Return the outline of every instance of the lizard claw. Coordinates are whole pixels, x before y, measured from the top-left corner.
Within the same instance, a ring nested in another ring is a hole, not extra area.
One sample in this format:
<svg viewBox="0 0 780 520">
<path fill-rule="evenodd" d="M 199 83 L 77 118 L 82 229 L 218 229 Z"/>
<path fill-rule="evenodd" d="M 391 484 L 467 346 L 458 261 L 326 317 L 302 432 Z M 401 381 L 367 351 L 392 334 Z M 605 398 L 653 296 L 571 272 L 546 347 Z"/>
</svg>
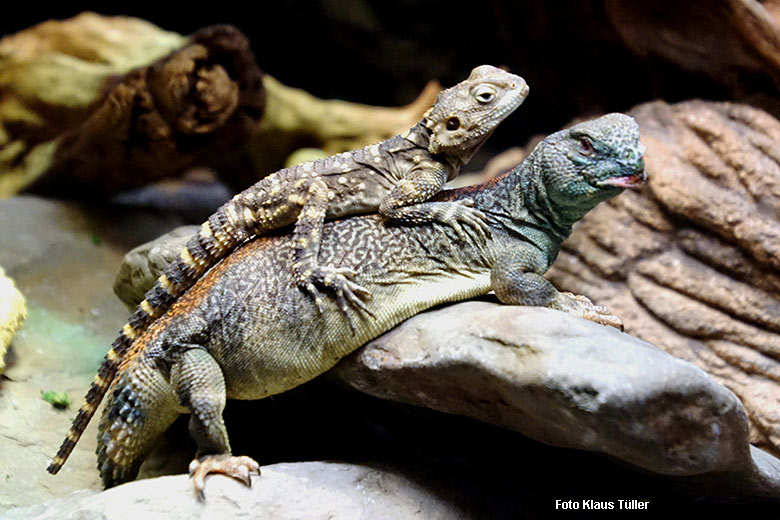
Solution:
<svg viewBox="0 0 780 520">
<path fill-rule="evenodd" d="M 353 277 L 355 273 L 352 269 L 346 268 L 342 268 L 322 267 L 328 272 L 322 280 L 322 283 L 336 292 L 337 301 L 339 308 L 347 319 L 349 326 L 354 336 L 356 333 L 356 328 L 352 317 L 349 311 L 349 304 L 351 304 L 374 318 L 376 317 L 368 308 L 365 304 L 362 299 L 371 299 L 372 295 L 367 289 L 362 286 L 351 281 L 348 277 Z"/>
<path fill-rule="evenodd" d="M 468 237 L 467 236 L 459 222 L 455 220 L 446 223 L 452 227 L 457 234 L 460 241 L 462 242 L 466 242 Z"/>
<path fill-rule="evenodd" d="M 189 472 L 190 476 L 193 480 L 194 489 L 200 501 L 205 501 L 205 477 L 211 473 L 221 473 L 236 479 L 240 481 L 248 487 L 251 487 L 251 474 L 260 475 L 260 465 L 253 459 L 246 456 L 233 456 L 232 454 L 226 453 L 227 454 L 208 455 L 199 459 L 194 459 L 189 466 Z"/>
<path fill-rule="evenodd" d="M 299 284 L 303 290 L 309 294 L 314 302 L 319 314 L 322 315 L 324 312 L 323 306 L 322 308 L 323 298 L 321 292 L 317 288 L 313 282 L 308 280 Z"/>
</svg>

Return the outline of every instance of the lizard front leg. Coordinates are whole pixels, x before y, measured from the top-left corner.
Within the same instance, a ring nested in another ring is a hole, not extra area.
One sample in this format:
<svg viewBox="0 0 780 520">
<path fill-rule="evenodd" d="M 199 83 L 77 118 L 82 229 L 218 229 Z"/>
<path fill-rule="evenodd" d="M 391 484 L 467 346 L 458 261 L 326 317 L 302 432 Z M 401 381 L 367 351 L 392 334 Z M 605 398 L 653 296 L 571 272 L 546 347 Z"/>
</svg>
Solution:
<svg viewBox="0 0 780 520">
<path fill-rule="evenodd" d="M 371 292 L 350 280 L 356 273 L 350 268 L 339 268 L 328 265 L 320 265 L 318 261 L 324 220 L 329 206 L 329 191 L 325 182 L 318 178 L 310 184 L 304 204 L 295 226 L 293 239 L 294 243 L 292 263 L 292 270 L 298 285 L 312 296 L 320 312 L 322 312 L 322 297 L 316 285 L 323 286 L 335 291 L 339 307 L 349 322 L 351 329 L 355 330 L 348 308 L 348 301 L 370 315 L 374 316 L 360 298 L 371 298 Z"/>
<path fill-rule="evenodd" d="M 448 178 L 448 169 L 444 164 L 428 160 L 424 160 L 414 166 L 393 188 L 382 201 L 379 208 L 379 213 L 398 222 L 417 224 L 436 221 L 451 226 L 463 241 L 467 238 L 461 223 L 468 225 L 476 233 L 483 244 L 490 235 L 485 215 L 480 211 L 472 207 L 474 201 L 466 200 L 443 202 L 425 202 L 442 189 Z"/>
<path fill-rule="evenodd" d="M 502 303 L 546 307 L 569 313 L 601 324 L 615 327 L 622 331 L 623 327 L 622 321 L 605 307 L 593 304 L 587 297 L 558 291 L 550 282 L 538 273 L 543 271 L 539 257 L 531 248 L 520 247 L 501 253 L 491 269 L 491 285 L 496 295 Z"/>
<path fill-rule="evenodd" d="M 191 412 L 189 430 L 198 447 L 197 457 L 192 461 L 189 469 L 197 496 L 204 501 L 205 477 L 211 473 L 222 473 L 237 479 L 251 487 L 250 473 L 260 474 L 259 463 L 247 456 L 232 456 L 228 436 L 222 415 L 226 400 L 226 392 L 225 383 L 221 368 L 207 351 L 196 346 L 186 350 L 174 364 L 171 370 L 171 382 L 181 404 Z"/>
</svg>

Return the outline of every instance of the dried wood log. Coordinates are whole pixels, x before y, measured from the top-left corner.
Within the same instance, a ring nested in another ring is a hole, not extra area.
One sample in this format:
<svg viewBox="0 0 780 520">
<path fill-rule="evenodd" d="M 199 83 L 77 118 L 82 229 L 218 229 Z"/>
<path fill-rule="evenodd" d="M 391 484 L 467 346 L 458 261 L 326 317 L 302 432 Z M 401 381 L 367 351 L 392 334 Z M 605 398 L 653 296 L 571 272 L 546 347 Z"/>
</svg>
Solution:
<svg viewBox="0 0 780 520">
<path fill-rule="evenodd" d="M 227 26 L 216 26 L 196 32 L 184 47 L 145 67 L 134 70 L 120 79 L 96 105 L 95 109 L 83 123 L 57 138 L 48 169 L 27 188 L 31 191 L 49 194 L 83 196 L 104 196 L 126 189 L 140 186 L 181 172 L 188 167 L 242 146 L 249 139 L 263 114 L 265 99 L 261 73 L 256 64 L 247 40 L 237 29 Z"/>
<path fill-rule="evenodd" d="M 122 17 L 104 17 L 87 12 L 70 20 L 46 22 L 0 40 L 0 199 L 24 190 L 56 195 L 103 197 L 181 173 L 191 166 L 212 166 L 237 190 L 284 166 L 288 157 L 299 148 L 315 147 L 330 155 L 380 141 L 410 128 L 432 104 L 441 86 L 432 81 L 415 101 L 405 107 L 387 108 L 317 98 L 299 89 L 287 87 L 258 69 L 247 39 L 235 28 L 223 25 L 204 29 L 187 38 L 160 29 L 144 21 Z"/>
<path fill-rule="evenodd" d="M 54 139 L 78 127 L 95 108 L 95 102 L 105 90 L 107 80 L 148 64 L 182 46 L 187 41 L 184 37 L 161 29 L 145 21 L 126 17 L 106 17 L 90 13 L 84 13 L 69 20 L 45 22 L 15 34 L 0 38 L 0 197 L 6 197 L 19 191 L 48 169 L 56 146 Z"/>
</svg>

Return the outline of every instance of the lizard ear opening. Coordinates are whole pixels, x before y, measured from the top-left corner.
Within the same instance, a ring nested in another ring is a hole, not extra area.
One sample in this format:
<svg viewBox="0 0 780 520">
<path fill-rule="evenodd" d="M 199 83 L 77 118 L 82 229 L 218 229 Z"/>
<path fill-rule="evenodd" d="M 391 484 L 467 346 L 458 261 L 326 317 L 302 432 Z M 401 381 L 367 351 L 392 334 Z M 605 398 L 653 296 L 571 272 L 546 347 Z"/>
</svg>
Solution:
<svg viewBox="0 0 780 520">
<path fill-rule="evenodd" d="M 460 128 L 461 124 L 460 120 L 457 116 L 453 116 L 449 118 L 448 117 L 446 124 L 446 128 L 450 131 L 454 131 Z"/>
</svg>

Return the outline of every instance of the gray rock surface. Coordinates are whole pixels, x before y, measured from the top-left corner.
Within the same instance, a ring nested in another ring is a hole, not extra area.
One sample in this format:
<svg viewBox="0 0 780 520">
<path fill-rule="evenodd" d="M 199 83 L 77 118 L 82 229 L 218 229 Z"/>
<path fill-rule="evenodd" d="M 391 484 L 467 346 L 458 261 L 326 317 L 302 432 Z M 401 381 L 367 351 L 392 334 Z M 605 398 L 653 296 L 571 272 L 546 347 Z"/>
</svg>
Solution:
<svg viewBox="0 0 780 520">
<path fill-rule="evenodd" d="M 16 506 L 32 504 L 83 488 L 100 489 L 94 457 L 96 426 L 91 424 L 81 442 L 80 449 L 57 478 L 47 474 L 45 468 L 67 429 L 86 389 L 107 349 L 127 315 L 127 309 L 111 294 L 113 279 L 124 253 L 133 246 L 158 235 L 159 231 L 181 223 L 179 219 L 121 208 L 105 209 L 31 197 L 18 197 L 0 201 L 0 263 L 27 299 L 28 317 L 15 337 L 6 358 L 6 368 L 0 381 L 0 511 Z M 40 391 L 66 391 L 73 402 L 69 409 L 59 410 L 42 400 Z"/>
<path fill-rule="evenodd" d="M 338 364 L 334 373 L 344 382 L 371 395 L 463 415 L 508 428 L 552 445 L 601 452 L 655 473 L 678 476 L 718 475 L 711 492 L 715 496 L 780 498 L 780 460 L 749 445 L 747 415 L 735 395 L 692 364 L 682 361 L 643 341 L 613 329 L 549 309 L 509 306 L 486 302 L 467 302 L 416 315 Z"/>
<path fill-rule="evenodd" d="M 780 226 L 780 119 L 748 105 L 698 100 L 669 104 L 659 101 L 639 105 L 632 110 L 647 149 L 645 157 L 648 181 L 641 190 L 631 191 L 598 206 L 581 220 L 565 244 L 548 276 L 560 289 L 584 294 L 619 313 L 628 332 L 698 366 L 738 395 L 749 415 L 751 442 L 780 457 Z"/>
<path fill-rule="evenodd" d="M 125 304 L 133 310 L 144 299 L 144 295 L 167 265 L 178 256 L 188 239 L 199 230 L 199 226 L 181 226 L 149 242 L 144 243 L 132 249 L 126 254 L 120 267 L 114 283 L 114 292 Z"/>
<path fill-rule="evenodd" d="M 357 465 L 320 462 L 291 464 L 280 464 L 263 467 L 261 477 L 253 477 L 253 487 L 249 488 L 232 479 L 221 476 L 209 477 L 205 504 L 195 498 L 189 478 L 185 475 L 171 476 L 133 482 L 102 492 L 78 491 L 46 503 L 12 510 L 0 516 L 1 520 L 18 520 L 34 518 L 38 520 L 73 518 L 81 520 L 96 520 L 128 518 L 183 520 L 221 518 L 265 518 L 277 520 L 318 519 L 370 520 L 377 519 L 464 519 L 473 517 L 435 494 L 419 483 L 394 471 Z"/>
</svg>

